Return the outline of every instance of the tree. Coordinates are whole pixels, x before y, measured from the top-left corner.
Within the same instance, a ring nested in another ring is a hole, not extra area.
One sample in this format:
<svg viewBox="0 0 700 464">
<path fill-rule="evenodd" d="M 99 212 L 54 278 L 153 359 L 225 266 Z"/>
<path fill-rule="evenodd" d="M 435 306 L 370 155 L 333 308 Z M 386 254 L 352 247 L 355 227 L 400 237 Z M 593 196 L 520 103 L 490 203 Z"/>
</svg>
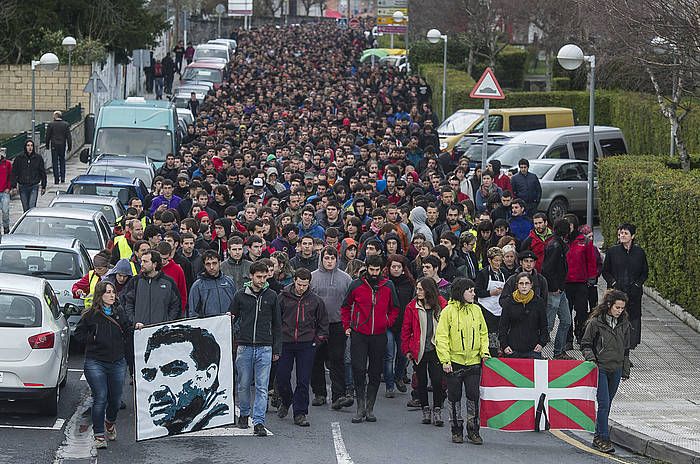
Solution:
<svg viewBox="0 0 700 464">
<path fill-rule="evenodd" d="M 466 39 L 470 44 L 469 63 L 469 69 L 473 61 L 473 54 L 487 59 L 490 67 L 495 67 L 497 55 L 508 45 L 509 37 L 506 25 L 510 14 L 518 0 L 464 0 L 464 6 L 468 19 Z"/>
</svg>

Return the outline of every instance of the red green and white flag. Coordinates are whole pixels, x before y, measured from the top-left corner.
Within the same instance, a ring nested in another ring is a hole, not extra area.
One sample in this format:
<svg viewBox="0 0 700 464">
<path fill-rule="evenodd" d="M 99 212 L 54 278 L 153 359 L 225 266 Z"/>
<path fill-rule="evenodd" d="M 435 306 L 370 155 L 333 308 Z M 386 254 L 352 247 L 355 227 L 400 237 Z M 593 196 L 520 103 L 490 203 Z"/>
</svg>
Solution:
<svg viewBox="0 0 700 464">
<path fill-rule="evenodd" d="M 552 360 L 491 358 L 484 361 L 480 387 L 480 426 L 508 431 L 535 431 L 553 429 L 569 429 L 595 431 L 595 406 L 598 377 L 598 370 L 595 364 L 591 362 L 574 360 Z"/>
</svg>

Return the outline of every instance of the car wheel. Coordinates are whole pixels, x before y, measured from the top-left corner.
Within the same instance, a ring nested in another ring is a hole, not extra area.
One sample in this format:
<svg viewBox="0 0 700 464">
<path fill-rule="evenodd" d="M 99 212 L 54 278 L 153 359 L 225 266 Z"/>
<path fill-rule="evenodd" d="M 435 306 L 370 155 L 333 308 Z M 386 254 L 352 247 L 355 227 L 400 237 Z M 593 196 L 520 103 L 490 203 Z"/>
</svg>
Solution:
<svg viewBox="0 0 700 464">
<path fill-rule="evenodd" d="M 550 205 L 548 213 L 550 224 L 553 224 L 556 220 L 561 219 L 568 213 L 568 203 L 565 199 L 561 198 L 555 198 Z"/>
<path fill-rule="evenodd" d="M 43 415 L 54 417 L 58 414 L 58 406 L 60 399 L 60 387 L 58 386 L 49 390 L 49 392 L 47 396 L 41 400 L 40 411 Z"/>
</svg>

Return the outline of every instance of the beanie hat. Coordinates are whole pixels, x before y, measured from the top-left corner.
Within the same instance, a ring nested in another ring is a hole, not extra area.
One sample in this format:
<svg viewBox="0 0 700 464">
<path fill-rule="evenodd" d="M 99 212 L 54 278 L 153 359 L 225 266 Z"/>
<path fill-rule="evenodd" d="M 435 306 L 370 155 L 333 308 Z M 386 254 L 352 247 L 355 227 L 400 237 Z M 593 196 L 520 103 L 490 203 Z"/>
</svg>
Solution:
<svg viewBox="0 0 700 464">
<path fill-rule="evenodd" d="M 109 263 L 109 261 L 104 255 L 98 254 L 93 258 L 93 264 L 95 268 L 100 267 L 108 267 Z"/>
</svg>

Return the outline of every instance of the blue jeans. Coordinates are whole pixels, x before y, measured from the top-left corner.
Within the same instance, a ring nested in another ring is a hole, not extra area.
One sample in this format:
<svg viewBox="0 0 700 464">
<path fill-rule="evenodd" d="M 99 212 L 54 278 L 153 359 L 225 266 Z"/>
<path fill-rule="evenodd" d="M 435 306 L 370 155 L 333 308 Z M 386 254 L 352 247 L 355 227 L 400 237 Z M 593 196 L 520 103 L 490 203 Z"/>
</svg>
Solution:
<svg viewBox="0 0 700 464">
<path fill-rule="evenodd" d="M 9 218 L 10 198 L 10 194 L 5 192 L 0 192 L 0 215 L 2 215 L 2 225 L 5 229 L 9 228 Z"/>
<path fill-rule="evenodd" d="M 276 383 L 276 387 L 283 404 L 288 407 L 293 405 L 293 411 L 294 417 L 301 414 L 308 415 L 309 393 L 309 383 L 314 362 L 314 357 L 316 350 L 316 346 L 311 342 L 305 342 L 295 343 L 291 343 L 283 343 L 282 350 L 277 368 Z M 294 391 L 292 391 L 291 382 L 291 375 L 293 367 L 296 367 L 296 383 Z"/>
<path fill-rule="evenodd" d="M 609 440 L 609 432 L 608 419 L 612 401 L 618 389 L 621 379 L 622 369 L 620 368 L 612 372 L 607 372 L 599 368 L 597 396 L 598 407 L 596 419 L 595 435 L 605 441 Z"/>
<path fill-rule="evenodd" d="M 84 367 L 84 374 L 91 389 L 93 400 L 91 411 L 94 436 L 103 436 L 105 432 L 105 420 L 113 424 L 116 420 L 121 401 L 124 380 L 127 366 L 125 357 L 113 363 L 100 361 L 92 358 L 85 358 Z"/>
<path fill-rule="evenodd" d="M 268 398 L 268 386 L 272 356 L 272 346 L 246 346 L 242 345 L 237 348 L 236 365 L 236 371 L 237 377 L 236 388 L 241 416 L 250 416 L 251 410 L 250 388 L 254 379 L 255 391 L 255 397 L 252 412 L 253 425 L 264 424 Z"/>
<path fill-rule="evenodd" d="M 52 169 L 55 183 L 61 182 L 65 181 L 66 163 L 66 146 L 57 146 L 52 144 L 51 148 L 52 158 Z"/>
<path fill-rule="evenodd" d="M 36 207 L 40 184 L 34 185 L 18 185 L 19 194 L 24 212 L 31 208 Z"/>
<path fill-rule="evenodd" d="M 553 328 L 556 316 L 560 318 L 554 344 L 554 356 L 559 355 L 565 351 L 566 342 L 569 329 L 571 325 L 571 314 L 569 310 L 568 301 L 565 292 L 557 294 L 550 292 L 548 295 L 547 314 L 548 330 L 550 333 Z"/>
<path fill-rule="evenodd" d="M 164 86 L 164 78 L 162 77 L 155 77 L 154 80 L 156 99 L 162 99 L 163 92 Z"/>
<path fill-rule="evenodd" d="M 395 377 L 394 362 L 394 358 L 396 354 L 396 344 L 394 340 L 394 335 L 391 330 L 387 330 L 386 334 L 387 336 L 387 342 L 386 351 L 384 357 L 384 369 L 383 371 L 386 389 L 388 391 L 393 391 L 395 386 L 394 381 Z"/>
</svg>

